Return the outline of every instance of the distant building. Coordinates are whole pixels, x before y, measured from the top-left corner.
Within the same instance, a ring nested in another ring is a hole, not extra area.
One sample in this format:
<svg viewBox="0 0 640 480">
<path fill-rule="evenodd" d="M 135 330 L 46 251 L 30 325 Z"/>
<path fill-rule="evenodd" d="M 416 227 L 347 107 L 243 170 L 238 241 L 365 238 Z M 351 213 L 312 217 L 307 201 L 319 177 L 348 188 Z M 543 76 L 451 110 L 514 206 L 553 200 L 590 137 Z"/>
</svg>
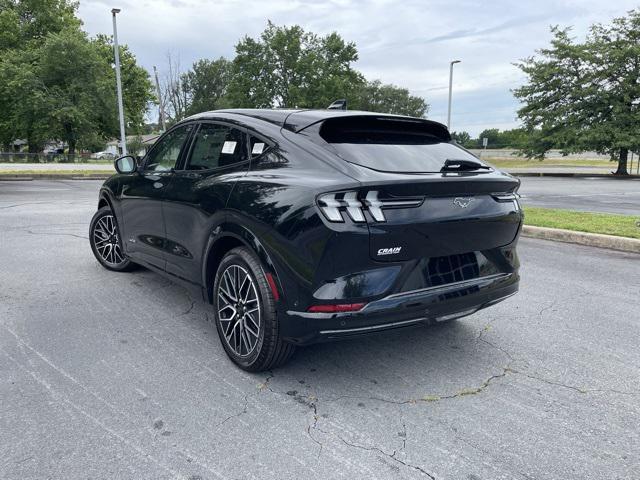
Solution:
<svg viewBox="0 0 640 480">
<path fill-rule="evenodd" d="M 10 151 L 15 152 L 20 152 L 24 146 L 25 147 L 27 145 L 27 141 L 23 139 L 17 139 L 12 141 L 9 145 L 10 149 Z"/>
<path fill-rule="evenodd" d="M 141 157 L 145 155 L 146 153 L 158 138 L 161 134 L 144 134 L 146 135 L 132 136 L 126 136 L 127 148 L 129 154 Z M 120 139 L 115 139 L 108 142 L 105 151 L 111 153 L 115 156 L 121 155 Z M 142 147 L 135 152 L 131 152 L 130 145 L 138 145 L 141 142 Z"/>
</svg>

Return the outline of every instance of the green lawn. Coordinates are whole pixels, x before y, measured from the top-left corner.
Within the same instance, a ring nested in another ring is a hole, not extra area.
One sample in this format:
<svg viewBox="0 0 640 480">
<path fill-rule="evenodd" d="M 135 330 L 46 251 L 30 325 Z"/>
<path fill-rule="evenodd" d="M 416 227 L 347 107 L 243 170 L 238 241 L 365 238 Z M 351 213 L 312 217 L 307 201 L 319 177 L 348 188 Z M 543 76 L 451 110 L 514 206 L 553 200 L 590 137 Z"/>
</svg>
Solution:
<svg viewBox="0 0 640 480">
<path fill-rule="evenodd" d="M 585 212 L 569 210 L 532 207 L 524 206 L 525 224 L 534 226 L 565 229 L 570 230 L 604 234 L 640 239 L 640 215 L 636 216 Z"/>
<path fill-rule="evenodd" d="M 615 170 L 617 163 L 606 160 L 592 159 L 578 159 L 574 160 L 560 159 L 546 159 L 541 161 L 533 159 L 529 160 L 522 158 L 495 158 L 482 156 L 482 159 L 500 168 L 542 168 L 549 167 L 554 168 L 563 167 L 567 168 L 583 166 L 607 168 Z"/>
</svg>

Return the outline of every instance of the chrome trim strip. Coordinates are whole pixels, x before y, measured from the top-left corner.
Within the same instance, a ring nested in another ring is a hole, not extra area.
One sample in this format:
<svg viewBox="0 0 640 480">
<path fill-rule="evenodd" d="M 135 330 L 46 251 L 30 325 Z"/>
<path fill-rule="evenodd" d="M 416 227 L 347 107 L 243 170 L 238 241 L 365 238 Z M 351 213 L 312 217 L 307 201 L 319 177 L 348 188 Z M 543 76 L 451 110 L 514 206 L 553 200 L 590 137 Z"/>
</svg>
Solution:
<svg viewBox="0 0 640 480">
<path fill-rule="evenodd" d="M 454 289 L 475 284 L 482 283 L 486 280 L 491 280 L 503 277 L 507 278 L 513 274 L 506 273 L 499 273 L 473 279 L 472 279 L 455 282 L 443 285 L 434 286 L 410 291 L 393 294 L 378 300 L 377 301 L 387 300 L 405 296 L 410 296 L 415 294 L 437 290 L 443 290 Z M 364 309 L 366 309 L 366 305 Z"/>
<path fill-rule="evenodd" d="M 392 328 L 415 323 L 423 322 L 429 320 L 425 317 L 421 317 L 414 319 L 377 325 L 356 328 L 335 330 L 322 330 L 319 332 L 321 335 L 325 335 L 349 333 L 355 333 L 364 332 L 383 329 Z"/>
<path fill-rule="evenodd" d="M 504 273 L 501 273 L 453 283 L 405 292 L 396 293 L 369 303 L 359 311 L 365 314 L 390 308 L 395 308 L 406 302 L 410 301 L 414 298 L 419 299 L 426 294 L 435 295 L 445 293 L 467 287 L 476 286 L 481 287 L 497 280 L 506 279 L 510 278 L 514 274 Z"/>
</svg>

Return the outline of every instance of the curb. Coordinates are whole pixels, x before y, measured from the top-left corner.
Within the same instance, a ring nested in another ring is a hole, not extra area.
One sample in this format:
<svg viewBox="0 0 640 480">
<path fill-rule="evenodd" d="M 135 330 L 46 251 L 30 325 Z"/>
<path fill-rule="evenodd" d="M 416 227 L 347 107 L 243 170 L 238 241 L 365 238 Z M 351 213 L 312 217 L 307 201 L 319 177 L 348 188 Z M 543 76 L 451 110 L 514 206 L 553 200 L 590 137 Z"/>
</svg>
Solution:
<svg viewBox="0 0 640 480">
<path fill-rule="evenodd" d="M 21 181 L 44 180 L 104 180 L 112 176 L 111 174 L 91 174 L 87 175 L 71 174 L 30 174 L 26 175 L 14 174 L 2 174 L 0 177 L 0 181 Z"/>
<path fill-rule="evenodd" d="M 520 177 L 539 177 L 572 178 L 604 178 L 620 180 L 635 180 L 640 179 L 640 175 L 615 175 L 611 173 L 606 174 L 600 173 L 590 173 L 582 172 L 578 173 L 546 172 L 512 172 L 507 169 L 505 171 L 513 176 Z"/>
<path fill-rule="evenodd" d="M 609 235 L 584 232 L 578 232 L 569 230 L 523 225 L 522 236 L 528 237 L 556 241 L 609 249 L 640 254 L 640 239 L 621 237 Z"/>
</svg>

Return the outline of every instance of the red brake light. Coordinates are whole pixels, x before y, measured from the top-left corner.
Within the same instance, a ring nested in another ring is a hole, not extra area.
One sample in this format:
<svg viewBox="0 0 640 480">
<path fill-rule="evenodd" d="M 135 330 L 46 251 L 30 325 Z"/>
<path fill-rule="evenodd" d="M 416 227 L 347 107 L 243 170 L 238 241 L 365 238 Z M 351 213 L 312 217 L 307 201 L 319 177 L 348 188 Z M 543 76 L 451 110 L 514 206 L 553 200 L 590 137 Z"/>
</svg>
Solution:
<svg viewBox="0 0 640 480">
<path fill-rule="evenodd" d="M 351 304 L 332 304 L 316 305 L 309 307 L 307 311 L 311 313 L 327 313 L 348 312 L 352 312 L 361 310 L 367 303 L 353 303 Z"/>
</svg>

